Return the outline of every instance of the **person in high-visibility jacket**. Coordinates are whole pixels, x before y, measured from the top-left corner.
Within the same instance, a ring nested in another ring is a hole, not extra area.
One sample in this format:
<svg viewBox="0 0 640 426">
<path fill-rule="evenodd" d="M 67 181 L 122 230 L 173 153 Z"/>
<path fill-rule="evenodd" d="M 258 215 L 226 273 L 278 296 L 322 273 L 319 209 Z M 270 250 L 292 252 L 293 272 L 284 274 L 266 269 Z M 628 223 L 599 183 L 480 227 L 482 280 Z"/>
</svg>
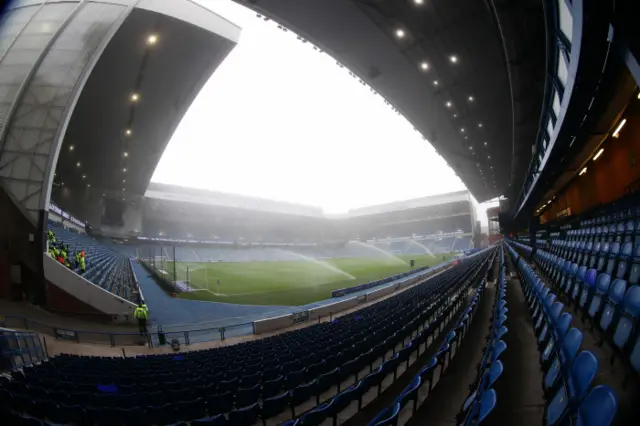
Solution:
<svg viewBox="0 0 640 426">
<path fill-rule="evenodd" d="M 141 304 L 135 309 L 134 313 L 134 317 L 138 320 L 138 322 L 140 333 L 147 333 L 147 326 L 146 326 L 148 318 L 148 313 L 146 309 L 145 308 L 144 309 L 142 304 Z"/>
<path fill-rule="evenodd" d="M 85 257 L 81 257 L 80 260 L 80 269 L 81 273 L 84 273 L 86 269 Z"/>
</svg>

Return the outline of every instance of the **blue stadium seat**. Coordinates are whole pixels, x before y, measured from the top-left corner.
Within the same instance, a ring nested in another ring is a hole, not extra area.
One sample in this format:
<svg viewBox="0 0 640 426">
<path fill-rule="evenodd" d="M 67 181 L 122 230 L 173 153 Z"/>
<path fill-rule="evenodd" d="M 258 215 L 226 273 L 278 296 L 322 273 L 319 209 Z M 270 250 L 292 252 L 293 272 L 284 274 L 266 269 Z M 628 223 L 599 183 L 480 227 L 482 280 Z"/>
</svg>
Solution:
<svg viewBox="0 0 640 426">
<path fill-rule="evenodd" d="M 570 416 L 575 419 L 573 424 L 585 426 L 608 426 L 612 424 L 617 411 L 617 400 L 612 390 L 608 386 L 601 385 L 593 388 L 579 406 L 575 413 Z"/>
<path fill-rule="evenodd" d="M 545 420 L 547 425 L 551 426 L 559 423 L 563 416 L 572 405 L 580 403 L 586 395 L 590 385 L 598 369 L 598 363 L 597 359 L 591 352 L 583 351 L 573 360 L 569 373 L 563 380 L 558 390 L 551 389 L 553 396 L 546 408 Z"/>
</svg>

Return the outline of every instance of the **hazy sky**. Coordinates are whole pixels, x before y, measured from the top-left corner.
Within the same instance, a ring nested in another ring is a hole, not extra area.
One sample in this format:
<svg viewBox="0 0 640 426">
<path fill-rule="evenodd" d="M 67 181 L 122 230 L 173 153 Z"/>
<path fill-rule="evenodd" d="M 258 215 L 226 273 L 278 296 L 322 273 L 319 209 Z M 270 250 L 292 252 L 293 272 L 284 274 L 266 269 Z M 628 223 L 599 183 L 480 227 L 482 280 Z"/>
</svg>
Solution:
<svg viewBox="0 0 640 426">
<path fill-rule="evenodd" d="M 464 185 L 428 142 L 423 141 L 412 125 L 385 105 L 383 99 L 355 80 L 330 57 L 297 40 L 295 34 L 278 30 L 274 22 L 257 19 L 255 13 L 229 0 L 198 0 L 201 4 L 240 26 L 243 31 L 239 43 L 202 89 L 175 132 L 153 176 L 153 181 L 319 206 L 327 213 L 342 213 L 354 208 L 465 189 Z"/>
</svg>

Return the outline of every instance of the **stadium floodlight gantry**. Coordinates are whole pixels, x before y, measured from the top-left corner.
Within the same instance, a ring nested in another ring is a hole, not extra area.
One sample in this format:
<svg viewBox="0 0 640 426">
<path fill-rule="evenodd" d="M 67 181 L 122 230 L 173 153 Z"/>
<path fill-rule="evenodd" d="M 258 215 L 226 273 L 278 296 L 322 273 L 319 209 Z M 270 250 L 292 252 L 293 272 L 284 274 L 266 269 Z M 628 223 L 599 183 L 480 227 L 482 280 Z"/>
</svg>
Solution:
<svg viewBox="0 0 640 426">
<path fill-rule="evenodd" d="M 78 202 L 83 203 L 81 190 L 99 189 L 120 195 L 128 191 L 142 193 L 172 133 L 203 84 L 237 43 L 241 29 L 234 24 L 188 0 L 82 0 L 70 1 L 19 0 L 10 3 L 3 13 L 0 23 L 0 204 L 3 223 L 13 223 L 14 228 L 0 230 L 0 239 L 11 242 L 19 261 L 31 266 L 37 276 L 42 270 L 42 255 L 46 240 L 44 236 L 52 187 L 76 192 Z"/>
</svg>

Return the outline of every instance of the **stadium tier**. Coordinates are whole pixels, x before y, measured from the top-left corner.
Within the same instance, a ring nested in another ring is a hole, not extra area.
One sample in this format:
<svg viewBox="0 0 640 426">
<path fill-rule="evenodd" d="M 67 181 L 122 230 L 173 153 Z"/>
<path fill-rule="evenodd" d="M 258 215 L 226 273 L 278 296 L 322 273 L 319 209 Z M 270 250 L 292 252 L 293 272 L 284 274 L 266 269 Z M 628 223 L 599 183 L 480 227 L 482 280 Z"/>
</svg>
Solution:
<svg viewBox="0 0 640 426">
<path fill-rule="evenodd" d="M 593 293 L 589 288 L 594 288 L 596 271 L 592 270 L 589 278 L 585 281 L 568 282 L 564 288 L 558 280 L 548 280 L 548 287 L 524 258 L 520 257 L 513 248 L 509 248 L 510 254 L 516 263 L 529 310 L 533 321 L 532 325 L 540 350 L 540 362 L 544 378 L 542 384 L 548 403 L 545 414 L 545 424 L 563 424 L 568 421 L 566 412 L 573 409 L 572 424 L 586 424 L 590 421 L 596 421 L 600 425 L 610 425 L 616 415 L 618 407 L 617 395 L 608 385 L 594 385 L 598 374 L 599 362 L 597 356 L 589 350 L 580 351 L 585 333 L 592 332 L 593 329 L 570 328 L 573 318 L 570 312 L 571 308 L 582 312 L 583 321 L 588 310 L 594 316 L 603 317 L 608 325 L 615 310 L 614 306 L 604 302 L 600 296 L 592 300 Z M 624 330 L 624 344 L 629 336 L 632 323 L 625 310 L 617 326 Z M 635 303 L 635 312 L 640 312 L 640 287 L 632 293 L 638 292 Z M 520 253 L 528 253 L 527 248 L 516 243 L 509 243 L 514 245 Z M 615 342 L 622 342 L 617 332 Z M 607 359 L 601 359 L 600 363 L 606 363 Z M 624 391 L 617 394 L 626 396 Z M 592 284 L 583 284 L 590 280 Z M 570 280 L 561 279 L 563 283 Z M 536 262 L 540 267 L 542 262 Z"/>
<path fill-rule="evenodd" d="M 130 264 L 129 258 L 122 254 L 116 252 L 92 238 L 80 233 L 66 229 L 61 225 L 50 221 L 48 228 L 55 236 L 57 245 L 69 246 L 70 251 L 66 254 L 70 260 L 70 266 L 75 273 L 79 274 L 84 278 L 110 292 L 135 303 L 138 299 L 138 288 Z M 84 272 L 81 271 L 79 262 L 75 262 L 75 254 L 84 252 L 86 268 Z"/>
<path fill-rule="evenodd" d="M 364 241 L 414 237 L 418 239 L 445 239 L 437 245 L 446 248 L 442 252 L 451 252 L 454 240 L 447 236 L 455 234 L 461 237 L 471 237 L 475 226 L 475 212 L 469 192 L 464 191 L 353 210 L 342 216 L 324 216 L 319 209 L 254 198 L 152 183 L 143 202 L 140 236 L 153 238 L 210 241 L 224 243 L 294 244 L 299 243 L 318 244 L 355 240 Z M 462 242 L 456 243 L 463 250 L 469 247 Z"/>
<path fill-rule="evenodd" d="M 465 309 L 468 291 L 481 292 L 484 287 L 486 272 L 496 252 L 492 250 L 479 254 L 407 291 L 332 321 L 266 338 L 220 348 L 182 353 L 130 358 L 110 358 L 61 355 L 35 366 L 13 373 L 11 379 L 0 381 L 0 404 L 3 418 L 11 424 L 45 421 L 57 424 L 160 425 L 189 421 L 194 424 L 249 426 L 259 421 L 293 419 L 290 424 L 320 424 L 321 420 L 355 415 L 352 403 L 357 401 L 358 412 L 379 397 L 384 381 L 395 379 L 427 349 L 446 324 L 456 318 L 470 318 Z"/>
</svg>

